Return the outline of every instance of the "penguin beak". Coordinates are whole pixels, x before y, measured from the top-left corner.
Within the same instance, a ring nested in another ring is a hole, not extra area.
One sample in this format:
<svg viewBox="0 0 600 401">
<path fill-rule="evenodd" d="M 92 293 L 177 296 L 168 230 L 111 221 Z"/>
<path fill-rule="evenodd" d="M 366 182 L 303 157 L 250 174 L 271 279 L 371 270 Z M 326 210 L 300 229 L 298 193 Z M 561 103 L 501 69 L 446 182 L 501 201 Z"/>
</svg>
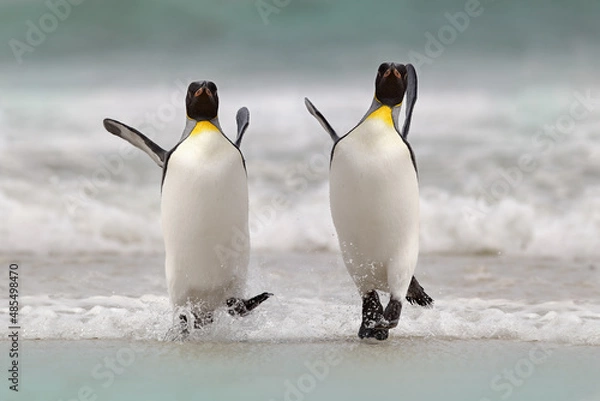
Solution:
<svg viewBox="0 0 600 401">
<path fill-rule="evenodd" d="M 213 95 L 210 89 L 206 87 L 201 87 L 194 93 L 194 97 L 198 97 L 204 94 L 205 93 L 208 97 L 212 98 L 213 96 Z"/>
<path fill-rule="evenodd" d="M 398 79 L 402 79 L 402 75 L 401 74 L 395 67 L 396 66 L 391 66 L 384 72 L 383 77 L 383 78 L 387 78 L 391 75 L 395 76 Z"/>
</svg>

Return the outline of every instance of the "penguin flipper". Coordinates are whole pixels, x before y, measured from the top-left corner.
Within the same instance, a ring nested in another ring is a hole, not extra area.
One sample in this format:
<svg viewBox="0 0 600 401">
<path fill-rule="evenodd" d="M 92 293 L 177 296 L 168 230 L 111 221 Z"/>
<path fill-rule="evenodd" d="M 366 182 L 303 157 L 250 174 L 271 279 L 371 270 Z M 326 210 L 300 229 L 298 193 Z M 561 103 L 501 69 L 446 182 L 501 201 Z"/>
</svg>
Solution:
<svg viewBox="0 0 600 401">
<path fill-rule="evenodd" d="M 236 147 L 240 148 L 241 143 L 243 136 L 249 125 L 250 115 L 249 110 L 245 107 L 241 107 L 238 111 L 236 115 L 237 131 L 237 136 L 235 142 Z"/>
<path fill-rule="evenodd" d="M 112 134 L 122 138 L 141 150 L 148 154 L 157 165 L 162 168 L 166 158 L 167 152 L 139 131 L 118 121 L 111 119 L 104 119 L 103 124 L 106 130 Z"/>
<path fill-rule="evenodd" d="M 135 147 L 144 151 L 160 167 L 163 167 L 165 163 L 165 159 L 168 152 L 159 146 L 139 131 L 121 122 L 106 117 L 103 122 L 104 126 L 108 132 L 124 139 Z"/>
<path fill-rule="evenodd" d="M 415 70 L 412 64 L 406 64 L 407 75 L 406 78 L 406 101 L 406 111 L 404 123 L 402 129 L 402 137 L 407 138 L 410 127 L 413 110 L 417 99 L 417 75 Z"/>
<path fill-rule="evenodd" d="M 318 120 L 321 125 L 328 133 L 334 142 L 334 143 L 338 141 L 339 137 L 338 135 L 326 119 L 322 114 L 312 103 L 308 98 L 305 98 L 305 104 L 310 114 Z"/>
<path fill-rule="evenodd" d="M 410 283 L 408 291 L 406 295 L 406 300 L 411 304 L 417 304 L 424 307 L 431 307 L 434 301 L 424 290 L 424 289 L 413 275 Z"/>
</svg>

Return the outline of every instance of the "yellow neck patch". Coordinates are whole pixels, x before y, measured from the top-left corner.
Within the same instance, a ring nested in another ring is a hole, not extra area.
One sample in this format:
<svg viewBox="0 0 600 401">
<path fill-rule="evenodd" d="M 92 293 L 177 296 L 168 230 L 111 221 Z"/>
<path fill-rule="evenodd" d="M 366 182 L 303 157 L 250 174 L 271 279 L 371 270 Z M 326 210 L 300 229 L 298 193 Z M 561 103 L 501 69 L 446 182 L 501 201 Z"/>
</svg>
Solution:
<svg viewBox="0 0 600 401">
<path fill-rule="evenodd" d="M 216 126 L 209 121 L 199 121 L 201 122 L 197 122 L 190 134 L 190 136 L 196 135 L 208 130 L 215 131 L 213 130 L 218 130 Z"/>
<path fill-rule="evenodd" d="M 392 111 L 392 110 L 389 106 L 383 105 L 377 109 L 370 114 L 367 118 L 368 119 L 375 118 L 380 119 L 390 126 L 393 126 Z"/>
</svg>

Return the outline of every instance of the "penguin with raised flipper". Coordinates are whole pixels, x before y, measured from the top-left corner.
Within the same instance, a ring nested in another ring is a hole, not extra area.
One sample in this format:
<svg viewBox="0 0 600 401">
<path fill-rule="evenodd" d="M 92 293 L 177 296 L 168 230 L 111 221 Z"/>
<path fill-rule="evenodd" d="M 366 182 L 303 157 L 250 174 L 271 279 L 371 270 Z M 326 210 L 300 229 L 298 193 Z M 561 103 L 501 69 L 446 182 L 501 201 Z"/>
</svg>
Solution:
<svg viewBox="0 0 600 401">
<path fill-rule="evenodd" d="M 331 154 L 330 175 L 330 207 L 345 264 L 362 297 L 362 321 L 358 334 L 360 338 L 388 339 L 389 329 L 397 327 L 404 299 L 422 306 L 429 306 L 434 302 L 425 292 L 414 276 L 419 247 L 419 193 L 417 167 L 413 151 L 407 140 L 413 110 L 417 97 L 417 77 L 413 66 L 391 63 L 382 63 L 378 70 L 375 83 L 375 94 L 371 105 L 366 114 L 352 130 L 340 137 L 325 118 L 309 100 L 305 99 L 307 109 L 330 135 L 334 143 Z M 398 121 L 400 111 L 405 92 L 407 99 L 406 115 L 402 129 Z M 390 293 L 390 301 L 384 310 L 377 291 Z"/>
<path fill-rule="evenodd" d="M 126 140 L 149 155 L 163 170 L 161 201 L 161 222 L 164 238 L 166 259 L 165 266 L 168 291 L 173 305 L 180 308 L 190 305 L 195 327 L 212 322 L 213 311 L 221 306 L 227 306 L 230 314 L 244 316 L 272 295 L 266 292 L 249 299 L 241 298 L 245 287 L 250 248 L 248 222 L 248 192 L 245 160 L 239 148 L 245 131 L 249 124 L 249 111 L 241 107 L 236 116 L 238 130 L 235 142 L 230 141 L 224 134 L 220 126 L 217 113 L 219 104 L 216 85 L 208 80 L 189 84 L 186 99 L 187 123 L 180 141 L 172 150 L 166 151 L 135 129 L 115 120 L 105 118 L 104 126 L 109 132 Z M 186 314 L 179 316 L 185 329 L 189 324 Z"/>
</svg>

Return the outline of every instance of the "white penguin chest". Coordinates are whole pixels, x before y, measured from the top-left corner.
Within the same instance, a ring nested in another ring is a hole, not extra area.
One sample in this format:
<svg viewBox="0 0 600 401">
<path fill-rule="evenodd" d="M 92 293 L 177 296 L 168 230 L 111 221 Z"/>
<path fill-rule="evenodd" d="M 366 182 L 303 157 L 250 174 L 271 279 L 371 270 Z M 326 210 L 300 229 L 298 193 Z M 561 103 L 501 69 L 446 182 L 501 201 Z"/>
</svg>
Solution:
<svg viewBox="0 0 600 401">
<path fill-rule="evenodd" d="M 191 299 L 201 300 L 208 306 L 215 307 L 225 301 L 223 297 L 242 285 L 245 278 L 249 254 L 248 221 L 248 196 L 246 175 L 240 152 L 216 129 L 206 129 L 201 132 L 191 135 L 175 149 L 169 159 L 162 191 L 161 215 L 166 257 L 166 275 L 170 295 L 174 304 L 180 305 Z M 235 249 L 223 257 L 220 249 Z"/>
<path fill-rule="evenodd" d="M 366 260 L 392 258 L 403 246 L 418 241 L 419 207 L 419 194 L 417 177 L 409 149 L 388 119 L 369 117 L 336 145 L 332 158 L 330 176 L 330 194 L 332 217 L 343 248 L 354 248 L 354 253 L 364 255 Z"/>
<path fill-rule="evenodd" d="M 247 203 L 247 192 L 246 177 L 241 157 L 239 153 L 218 130 L 208 130 L 199 134 L 190 136 L 178 146 L 169 159 L 163 187 L 163 202 L 171 198 L 183 208 L 186 206 L 190 207 L 189 211 L 198 214 L 204 205 L 211 208 L 226 209 L 230 203 Z M 185 205 L 188 201 L 192 204 Z"/>
</svg>

